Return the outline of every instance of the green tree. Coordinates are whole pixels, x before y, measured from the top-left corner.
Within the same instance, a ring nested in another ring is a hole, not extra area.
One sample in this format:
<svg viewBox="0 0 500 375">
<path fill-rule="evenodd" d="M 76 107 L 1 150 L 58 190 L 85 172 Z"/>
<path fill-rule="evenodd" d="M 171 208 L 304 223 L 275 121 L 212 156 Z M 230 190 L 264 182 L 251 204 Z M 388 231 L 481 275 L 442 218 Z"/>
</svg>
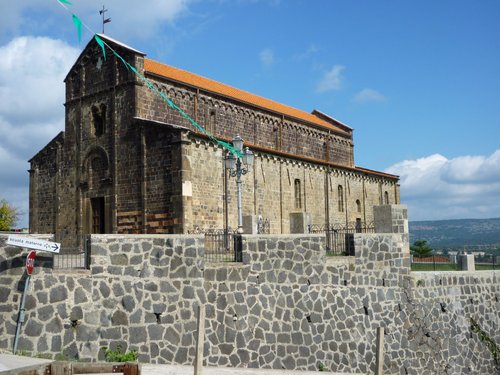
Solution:
<svg viewBox="0 0 500 375">
<path fill-rule="evenodd" d="M 11 229 L 16 223 L 18 219 L 19 213 L 17 209 L 13 207 L 3 198 L 0 202 L 0 231 L 7 231 Z"/>
<path fill-rule="evenodd" d="M 412 254 L 416 255 L 421 256 L 431 255 L 433 253 L 433 249 L 427 245 L 427 241 L 425 240 L 416 240 L 413 245 L 410 246 L 410 251 L 411 249 Z"/>
</svg>

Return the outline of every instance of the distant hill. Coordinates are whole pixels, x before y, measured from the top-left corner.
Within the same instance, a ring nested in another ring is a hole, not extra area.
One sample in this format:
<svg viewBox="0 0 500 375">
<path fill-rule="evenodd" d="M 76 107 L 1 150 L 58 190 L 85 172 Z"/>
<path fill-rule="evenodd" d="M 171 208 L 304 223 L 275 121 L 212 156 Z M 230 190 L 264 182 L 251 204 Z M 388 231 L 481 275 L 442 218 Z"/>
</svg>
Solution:
<svg viewBox="0 0 500 375">
<path fill-rule="evenodd" d="M 436 249 L 447 248 L 460 248 L 466 246 L 470 246 L 500 244 L 500 218 L 494 218 L 490 219 L 469 219 L 449 220 L 427 221 L 409 221 L 410 241 L 412 243 L 418 239 L 422 239 L 427 240 L 430 246 Z"/>
</svg>

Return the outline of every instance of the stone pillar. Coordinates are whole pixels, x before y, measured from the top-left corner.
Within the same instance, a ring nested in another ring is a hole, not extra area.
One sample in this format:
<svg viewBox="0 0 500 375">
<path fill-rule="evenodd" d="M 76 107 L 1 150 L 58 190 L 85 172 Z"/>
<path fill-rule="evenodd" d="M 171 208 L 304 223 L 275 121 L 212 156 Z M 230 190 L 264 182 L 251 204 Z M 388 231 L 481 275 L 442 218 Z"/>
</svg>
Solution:
<svg viewBox="0 0 500 375">
<path fill-rule="evenodd" d="M 377 328 L 376 345 L 376 364 L 375 375 L 383 375 L 384 365 L 384 327 L 379 327 Z"/>
<path fill-rule="evenodd" d="M 243 233 L 248 235 L 253 234 L 257 234 L 257 216 L 255 215 L 243 215 Z"/>
<path fill-rule="evenodd" d="M 404 205 L 382 205 L 373 207 L 374 215 L 375 233 L 392 233 L 407 234 L 409 233 L 408 224 L 408 220 L 407 207 Z"/>
<path fill-rule="evenodd" d="M 176 145 L 172 149 L 172 193 L 171 204 L 174 214 L 172 228 L 174 234 L 187 233 L 187 230 L 193 227 L 192 212 L 192 183 L 191 154 L 191 143 L 188 137 L 188 132 L 182 132 L 173 136 L 172 145 Z"/>
<path fill-rule="evenodd" d="M 464 271 L 468 271 L 472 272 L 475 271 L 475 262 L 474 255 L 472 254 L 465 254 L 459 256 L 459 264 L 460 270 Z"/>
<path fill-rule="evenodd" d="M 308 227 L 311 222 L 310 214 L 309 214 L 305 212 L 300 212 L 296 213 L 291 213 L 289 214 L 290 224 L 290 233 L 293 234 L 302 234 L 307 233 L 309 232 Z"/>
<path fill-rule="evenodd" d="M 374 213 L 374 217 L 375 233 L 390 233 L 401 234 L 404 245 L 403 253 L 409 254 L 409 232 L 407 206 L 403 205 L 381 205 L 373 207 Z"/>
<path fill-rule="evenodd" d="M 194 366 L 194 375 L 202 375 L 203 360 L 204 348 L 205 326 L 205 320 L 206 312 L 205 305 L 199 305 L 198 310 L 197 326 L 196 339 L 196 348 Z"/>
</svg>

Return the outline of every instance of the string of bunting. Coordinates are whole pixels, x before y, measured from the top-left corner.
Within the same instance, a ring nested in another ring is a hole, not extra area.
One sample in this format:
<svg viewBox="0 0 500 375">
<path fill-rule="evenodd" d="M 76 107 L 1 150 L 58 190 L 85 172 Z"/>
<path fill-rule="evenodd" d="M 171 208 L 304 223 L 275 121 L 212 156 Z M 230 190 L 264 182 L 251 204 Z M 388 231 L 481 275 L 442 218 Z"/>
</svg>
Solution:
<svg viewBox="0 0 500 375">
<path fill-rule="evenodd" d="M 73 4 L 67 0 L 57 0 L 60 5 L 68 12 L 72 15 L 72 21 L 77 30 L 78 39 L 81 43 L 82 27 L 85 27 L 93 36 L 96 42 L 101 48 L 104 60 L 106 60 L 106 47 L 121 61 L 128 71 L 131 71 L 141 79 L 151 91 L 161 98 L 167 103 L 169 107 L 177 111 L 197 129 L 204 134 L 215 143 L 218 144 L 239 158 L 243 156 L 243 153 L 239 150 L 235 149 L 230 143 L 220 140 L 215 137 L 202 126 L 199 124 L 167 97 L 165 93 L 161 91 L 149 80 L 145 76 L 138 72 L 136 68 L 128 62 L 120 55 L 111 46 L 89 27 L 75 14 L 67 7 Z"/>
</svg>

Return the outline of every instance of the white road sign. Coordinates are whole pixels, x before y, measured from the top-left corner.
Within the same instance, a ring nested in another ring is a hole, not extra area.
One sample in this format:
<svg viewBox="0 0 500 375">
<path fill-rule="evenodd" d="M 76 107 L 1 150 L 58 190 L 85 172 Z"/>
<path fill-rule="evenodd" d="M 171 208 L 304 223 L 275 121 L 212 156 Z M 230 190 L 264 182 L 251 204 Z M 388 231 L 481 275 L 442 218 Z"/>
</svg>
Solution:
<svg viewBox="0 0 500 375">
<path fill-rule="evenodd" d="M 32 249 L 37 250 L 50 252 L 55 253 L 59 253 L 60 249 L 60 243 L 51 242 L 38 239 L 30 237 L 25 237 L 16 235 L 12 235 L 8 237 L 7 242 L 8 245 L 23 247 Z"/>
</svg>

